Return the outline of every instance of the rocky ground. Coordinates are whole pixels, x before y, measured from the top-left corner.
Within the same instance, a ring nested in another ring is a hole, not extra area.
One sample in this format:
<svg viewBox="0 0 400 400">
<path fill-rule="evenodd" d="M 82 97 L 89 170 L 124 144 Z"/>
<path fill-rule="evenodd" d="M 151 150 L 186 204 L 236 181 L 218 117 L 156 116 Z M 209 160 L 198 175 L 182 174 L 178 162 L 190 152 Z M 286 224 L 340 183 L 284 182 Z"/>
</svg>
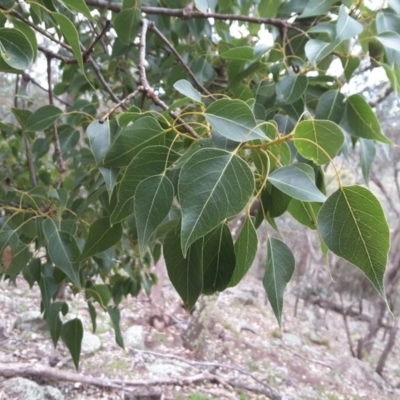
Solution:
<svg viewBox="0 0 400 400">
<path fill-rule="evenodd" d="M 154 306 L 144 294 L 124 301 L 121 306 L 121 327 L 125 342 L 125 351 L 115 345 L 114 332 L 108 317 L 99 310 L 97 332 L 92 334 L 89 314 L 83 297 L 69 298 L 71 315 L 82 319 L 85 329 L 79 376 L 91 376 L 115 384 L 115 389 L 106 389 L 79 382 L 64 382 L 43 374 L 31 381 L 21 378 L 0 378 L 0 399 L 56 400 L 111 399 L 139 399 L 141 393 L 148 399 L 188 399 L 192 400 L 215 399 L 267 399 L 266 392 L 271 388 L 284 399 L 334 400 L 339 399 L 400 399 L 400 392 L 389 385 L 400 381 L 400 344 L 396 346 L 387 363 L 383 379 L 372 371 L 385 344 L 379 340 L 368 360 L 363 363 L 351 357 L 342 316 L 300 302 L 296 318 L 294 314 L 295 297 L 289 287 L 284 308 L 283 333 L 279 329 L 277 323 L 263 293 L 261 280 L 253 272 L 238 286 L 220 294 L 213 309 L 207 341 L 211 356 L 205 364 L 195 360 L 194 354 L 184 348 L 181 337 L 188 325 L 190 316 L 182 308 L 179 299 L 168 282 L 164 283 L 162 304 L 158 309 L 167 315 L 166 322 L 149 321 L 149 316 L 154 315 Z M 16 288 L 0 283 L 0 370 L 15 363 L 22 363 L 66 373 L 76 373 L 68 353 L 61 342 L 55 350 L 38 311 L 39 307 L 39 294 L 36 287 L 32 292 L 21 277 Z M 365 323 L 349 320 L 350 335 L 355 342 L 366 328 Z M 146 385 L 134 389 L 136 395 L 127 389 L 129 381 L 147 381 Z"/>
</svg>

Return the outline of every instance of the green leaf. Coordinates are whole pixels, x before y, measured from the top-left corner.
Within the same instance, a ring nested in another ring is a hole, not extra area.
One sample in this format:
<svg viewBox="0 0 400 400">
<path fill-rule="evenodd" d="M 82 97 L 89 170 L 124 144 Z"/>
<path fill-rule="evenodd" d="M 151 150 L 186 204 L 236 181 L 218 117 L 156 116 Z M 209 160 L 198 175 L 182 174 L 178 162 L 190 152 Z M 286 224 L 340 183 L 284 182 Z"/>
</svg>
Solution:
<svg viewBox="0 0 400 400">
<path fill-rule="evenodd" d="M 275 186 L 284 193 L 296 199 L 307 202 L 324 202 L 326 198 L 317 188 L 314 182 L 306 172 L 294 166 L 285 166 L 276 170 L 270 174 L 268 179 L 271 184 Z"/>
<path fill-rule="evenodd" d="M 92 22 L 96 22 L 95 21 L 91 14 L 89 9 L 86 4 L 84 0 L 62 0 L 63 3 L 69 8 L 77 11 L 84 15 L 86 18 Z"/>
<path fill-rule="evenodd" d="M 306 6 L 303 11 L 299 16 L 299 18 L 306 18 L 315 16 L 326 15 L 331 7 L 335 1 L 336 0 L 309 0 Z"/>
<path fill-rule="evenodd" d="M 191 99 L 196 102 L 202 102 L 201 96 L 200 92 L 197 91 L 189 81 L 182 79 L 174 83 L 173 87 L 179 92 L 185 96 Z"/>
<path fill-rule="evenodd" d="M 79 362 L 81 350 L 81 346 L 83 337 L 83 326 L 81 321 L 79 318 L 75 318 L 65 323 L 62 327 L 61 337 L 63 341 L 67 347 L 72 357 L 74 364 L 77 370 L 79 367 Z"/>
<path fill-rule="evenodd" d="M 19 242 L 17 246 L 12 246 L 11 250 L 12 262 L 5 271 L 9 275 L 13 276 L 14 275 L 18 275 L 25 267 L 29 261 L 32 255 L 29 250 L 30 246 L 23 243 Z"/>
<path fill-rule="evenodd" d="M 107 309 L 108 313 L 109 314 L 114 328 L 115 334 L 115 340 L 118 345 L 123 349 L 124 349 L 124 344 L 122 335 L 120 329 L 120 312 L 117 306 L 112 307 L 108 305 Z"/>
<path fill-rule="evenodd" d="M 301 98 L 307 88 L 308 84 L 308 77 L 301 75 L 290 75 L 292 76 L 287 76 L 280 80 L 276 85 L 277 99 L 281 102 L 285 104 L 290 104 Z"/>
<path fill-rule="evenodd" d="M 232 59 L 246 61 L 253 61 L 254 59 L 254 51 L 252 47 L 248 46 L 240 46 L 238 47 L 234 47 L 222 53 L 221 52 L 221 57 L 228 59 Z"/>
<path fill-rule="evenodd" d="M 213 129 L 223 136 L 231 140 L 238 142 L 246 142 L 252 140 L 257 140 L 270 141 L 257 126 L 257 124 L 252 110 L 246 103 L 240 100 L 222 99 L 214 102 L 206 109 L 205 116 L 207 120 L 211 125 Z"/>
<path fill-rule="evenodd" d="M 79 265 L 78 261 L 80 254 L 80 252 L 76 242 L 73 236 L 66 232 L 58 231 L 52 235 L 48 243 L 48 249 L 49 255 L 54 264 L 65 273 L 70 280 L 79 288 L 81 287 L 79 272 Z"/>
<path fill-rule="evenodd" d="M 239 235 L 235 243 L 234 247 L 235 251 L 236 259 L 235 267 L 229 285 L 230 287 L 235 286 L 239 283 L 246 274 L 250 268 L 255 258 L 257 252 L 258 240 L 257 234 L 251 218 L 252 217 L 247 216 Z"/>
<path fill-rule="evenodd" d="M 260 17 L 265 18 L 275 18 L 278 10 L 281 5 L 281 1 L 271 0 L 261 0 L 261 1 L 258 6 L 258 10 Z"/>
<path fill-rule="evenodd" d="M 274 238 L 269 238 L 267 244 L 267 264 L 266 271 L 264 276 L 263 283 L 269 301 L 271 305 L 280 327 L 281 327 L 281 321 L 283 305 L 283 297 L 285 289 L 293 274 L 295 266 L 295 259 L 291 251 L 286 244 L 279 240 Z"/>
<path fill-rule="evenodd" d="M 89 140 L 91 150 L 95 159 L 96 163 L 100 163 L 105 156 L 110 146 L 111 140 L 109 122 L 105 121 L 103 124 L 98 121 L 93 121 L 87 128 L 87 133 Z"/>
<path fill-rule="evenodd" d="M 205 13 L 207 13 L 210 7 L 213 12 L 214 7 L 212 6 L 213 2 L 212 0 L 195 0 L 195 4 L 197 9 L 202 12 Z"/>
<path fill-rule="evenodd" d="M 329 43 L 319 40 L 314 39 L 310 39 L 305 46 L 305 53 L 307 58 L 312 65 L 316 66 L 317 62 L 321 60 L 330 54 L 334 50 L 338 43 Z"/>
<path fill-rule="evenodd" d="M 388 32 L 383 32 L 376 36 L 376 37 L 380 43 L 381 42 L 384 47 L 385 45 L 385 48 L 392 49 L 398 51 L 400 50 L 400 34 L 396 32 L 390 31 L 386 31 Z"/>
<path fill-rule="evenodd" d="M 307 202 L 303 202 L 296 199 L 292 199 L 288 207 L 288 211 L 298 222 L 307 227 L 314 230 L 317 229 L 317 216 L 319 211 L 321 207 L 321 203 Z"/>
<path fill-rule="evenodd" d="M 149 177 L 162 174 L 178 157 L 178 155 L 165 146 L 148 146 L 138 153 L 124 172 L 119 186 L 117 206 L 111 216 L 111 223 L 116 223 L 134 213 L 134 204 L 133 200 L 137 186 L 144 180 Z"/>
<path fill-rule="evenodd" d="M 354 38 L 358 35 L 363 32 L 363 25 L 348 15 L 345 5 L 342 4 L 340 7 L 339 12 L 336 29 L 336 40 L 342 41 Z"/>
<path fill-rule="evenodd" d="M 96 310 L 91 301 L 87 301 L 90 317 L 92 325 L 92 332 L 95 333 L 97 328 L 97 321 L 96 323 L 97 318 L 97 314 Z"/>
<path fill-rule="evenodd" d="M 382 64 L 383 67 L 395 93 L 398 95 L 400 94 L 400 66 L 396 65 L 395 64 L 392 68 L 388 65 L 384 64 Z"/>
<path fill-rule="evenodd" d="M 108 168 L 100 167 L 99 170 L 104 180 L 109 196 L 111 196 L 114 188 L 117 182 L 117 180 L 119 173 L 119 169 L 115 168 Z"/>
<path fill-rule="evenodd" d="M 140 5 L 138 8 L 135 3 L 135 6 L 131 8 L 126 8 L 117 14 L 113 22 L 113 26 L 119 38 L 123 43 L 128 45 L 132 43 L 139 31 L 140 26 L 141 14 Z"/>
<path fill-rule="evenodd" d="M 400 14 L 400 1 L 398 0 L 388 0 L 389 5 L 394 9 L 397 14 Z"/>
<path fill-rule="evenodd" d="M 30 42 L 24 34 L 18 30 L 13 28 L 0 28 L 0 56 L 9 67 L 18 70 L 23 70 L 27 69 L 32 65 L 34 57 L 34 51 Z"/>
<path fill-rule="evenodd" d="M 205 149 L 198 150 L 183 166 L 180 175 L 178 187 L 178 193 L 182 210 L 182 246 L 183 254 L 186 255 L 188 249 L 191 244 L 215 228 L 227 218 L 237 215 L 247 204 L 254 190 L 254 176 L 248 165 L 240 158 L 234 154 L 220 149 Z"/>
<path fill-rule="evenodd" d="M 376 140 L 388 144 L 393 144 L 390 140 L 382 134 L 379 120 L 367 102 L 361 95 L 355 94 L 347 98 L 347 112 L 346 114 L 349 126 L 352 130 L 353 135 L 367 139 Z"/>
<path fill-rule="evenodd" d="M 62 110 L 52 105 L 48 105 L 41 107 L 37 110 L 28 118 L 25 130 L 35 132 L 43 130 L 47 128 L 60 118 L 63 114 Z"/>
<path fill-rule="evenodd" d="M 105 217 L 97 220 L 91 224 L 86 242 L 81 255 L 78 260 L 83 260 L 96 254 L 104 251 L 118 243 L 121 238 L 122 234 L 122 228 L 121 224 L 117 224 L 111 225 L 110 222 L 109 217 Z"/>
<path fill-rule="evenodd" d="M 84 68 L 84 64 L 81 51 L 80 44 L 79 36 L 77 31 L 74 25 L 69 18 L 60 13 L 52 12 L 51 14 L 59 25 L 62 33 L 65 38 L 70 46 L 81 70 L 82 74 L 85 74 Z"/>
<path fill-rule="evenodd" d="M 97 285 L 93 285 L 85 289 L 86 295 L 86 299 L 88 299 L 92 298 L 99 303 L 101 307 L 105 310 L 106 310 L 107 306 L 111 299 L 111 293 L 107 284 L 98 284 Z"/>
<path fill-rule="evenodd" d="M 346 107 L 345 98 L 343 94 L 338 90 L 329 90 L 322 95 L 319 100 L 315 112 L 315 119 L 329 120 L 338 124 L 342 119 L 345 112 Z"/>
<path fill-rule="evenodd" d="M 318 228 L 323 240 L 332 252 L 352 263 L 362 271 L 371 282 L 381 296 L 385 299 L 383 280 L 390 246 L 390 234 L 388 225 L 381 205 L 374 195 L 367 189 L 359 186 L 341 187 L 330 196 L 320 210 L 318 217 Z"/>
<path fill-rule="evenodd" d="M 146 248 L 151 238 L 163 220 L 167 217 L 172 205 L 174 194 L 174 189 L 172 184 L 166 175 L 159 175 L 150 177 L 139 183 L 135 192 L 134 203 L 134 207 L 136 218 L 136 222 L 138 237 L 139 248 L 142 256 L 144 255 Z"/>
<path fill-rule="evenodd" d="M 59 339 L 61 335 L 63 324 L 60 317 L 60 311 L 65 316 L 68 311 L 68 304 L 64 302 L 53 302 L 48 309 L 46 321 L 50 332 L 54 347 L 56 347 Z"/>
<path fill-rule="evenodd" d="M 144 116 L 126 127 L 122 129 L 112 144 L 109 151 L 106 156 L 104 162 L 105 166 L 112 167 L 126 167 L 138 153 L 144 148 L 153 145 L 161 145 L 165 144 L 165 134 L 163 129 L 154 117 Z"/>
<path fill-rule="evenodd" d="M 344 135 L 340 128 L 333 122 L 325 120 L 306 120 L 300 122 L 295 129 L 294 138 L 294 143 L 297 150 L 304 158 L 312 160 L 318 165 L 322 165 L 330 162 L 338 153 L 344 142 Z"/>
<path fill-rule="evenodd" d="M 373 141 L 365 139 L 360 139 L 359 144 L 360 142 L 360 158 L 363 177 L 367 186 L 369 182 L 369 178 L 371 167 L 375 159 L 376 155 L 376 147 Z"/>
<path fill-rule="evenodd" d="M 190 246 L 187 252 L 186 258 L 182 255 L 181 240 L 179 229 L 174 228 L 168 232 L 164 240 L 163 249 L 168 275 L 174 287 L 183 301 L 187 309 L 191 310 L 194 306 L 203 289 L 203 239 L 199 239 Z"/>
<path fill-rule="evenodd" d="M 30 43 L 31 46 L 33 51 L 33 60 L 35 60 L 37 56 L 38 46 L 36 35 L 33 29 L 23 22 L 14 18 L 13 17 L 12 22 L 15 28 L 23 33 Z"/>
</svg>

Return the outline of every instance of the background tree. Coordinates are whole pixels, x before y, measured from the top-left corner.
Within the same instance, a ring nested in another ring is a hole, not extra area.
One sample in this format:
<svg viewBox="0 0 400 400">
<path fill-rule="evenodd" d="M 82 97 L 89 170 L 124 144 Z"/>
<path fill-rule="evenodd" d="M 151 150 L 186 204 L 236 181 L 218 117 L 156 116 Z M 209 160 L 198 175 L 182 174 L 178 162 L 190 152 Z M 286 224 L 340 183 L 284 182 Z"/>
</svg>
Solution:
<svg viewBox="0 0 400 400">
<path fill-rule="evenodd" d="M 294 272 L 295 260 L 289 246 L 275 236 L 277 218 L 287 213 L 307 227 L 319 232 L 321 251 L 325 256 L 329 250 L 360 268 L 386 304 L 383 280 L 389 251 L 389 228 L 379 201 L 365 186 L 345 185 L 333 159 L 360 146 L 363 150 L 360 160 L 364 177 L 367 183 L 376 146 L 391 145 L 368 101 L 350 84 L 359 68 L 383 67 L 396 93 L 399 89 L 400 43 L 400 4 L 395 0 L 377 10 L 357 1 L 211 1 L 129 1 L 79 0 L 65 1 L 44 0 L 20 2 L 1 0 L 0 37 L 2 78 L 15 82 L 15 90 L 0 126 L 2 166 L 0 252 L 2 256 L 2 274 L 12 281 L 21 271 L 31 286 L 37 283 L 42 293 L 41 307 L 55 345 L 61 336 L 78 366 L 83 327 L 80 318 L 68 317 L 68 304 L 56 298 L 61 286 L 67 284 L 75 294 L 83 291 L 95 330 L 97 302 L 114 323 L 117 344 L 124 346 L 119 329 L 119 303 L 124 296 L 136 296 L 141 288 L 149 292 L 156 279 L 149 267 L 164 254 L 169 278 L 190 311 L 201 294 L 210 295 L 237 284 L 250 268 L 256 254 L 258 242 L 257 229 L 266 237 L 267 257 L 264 288 L 280 325 L 284 291 Z M 331 174 L 336 181 L 326 188 L 325 174 Z M 37 95 L 39 89 L 47 94 L 43 103 Z M 242 220 L 239 227 L 232 226 L 237 217 Z M 240 231 L 233 238 L 231 229 Z"/>
</svg>

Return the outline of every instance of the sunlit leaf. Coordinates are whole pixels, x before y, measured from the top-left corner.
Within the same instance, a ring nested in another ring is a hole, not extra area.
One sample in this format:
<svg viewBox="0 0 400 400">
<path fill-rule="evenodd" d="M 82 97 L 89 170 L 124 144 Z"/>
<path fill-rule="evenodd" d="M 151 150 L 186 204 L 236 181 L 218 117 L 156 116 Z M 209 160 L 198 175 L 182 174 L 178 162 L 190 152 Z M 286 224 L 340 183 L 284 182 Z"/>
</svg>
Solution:
<svg viewBox="0 0 400 400">
<path fill-rule="evenodd" d="M 189 81 L 182 79 L 178 81 L 173 85 L 176 90 L 185 96 L 197 102 L 202 102 L 201 95 L 193 86 Z"/>
</svg>

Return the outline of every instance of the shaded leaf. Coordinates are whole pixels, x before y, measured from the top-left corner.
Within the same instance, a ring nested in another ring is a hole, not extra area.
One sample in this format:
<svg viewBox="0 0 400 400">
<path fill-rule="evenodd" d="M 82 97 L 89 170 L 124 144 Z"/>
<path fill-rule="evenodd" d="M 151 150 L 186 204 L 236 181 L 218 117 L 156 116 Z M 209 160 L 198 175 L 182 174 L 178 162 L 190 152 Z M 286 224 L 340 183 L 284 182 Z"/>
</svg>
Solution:
<svg viewBox="0 0 400 400">
<path fill-rule="evenodd" d="M 118 243 L 121 238 L 122 234 L 122 228 L 121 224 L 117 224 L 111 225 L 108 217 L 104 217 L 97 220 L 91 224 L 86 242 L 81 255 L 78 260 L 83 260 L 96 254 L 104 251 Z"/>
<path fill-rule="evenodd" d="M 352 263 L 362 271 L 371 282 L 381 296 L 385 299 L 383 281 L 390 244 L 390 234 L 388 225 L 381 205 L 374 195 L 367 189 L 359 186 L 351 186 L 340 188 L 330 196 L 320 210 L 318 217 L 318 228 L 322 238 L 332 252 Z"/>
<path fill-rule="evenodd" d="M 86 18 L 93 22 L 95 22 L 95 21 L 91 14 L 89 9 L 86 4 L 84 0 L 62 0 L 65 5 L 69 8 L 77 11 L 84 15 Z"/>
<path fill-rule="evenodd" d="M 295 259 L 291 251 L 286 244 L 279 240 L 274 238 L 269 238 L 267 244 L 267 262 L 266 271 L 264 276 L 263 283 L 267 296 L 278 322 L 278 323 L 281 328 L 281 321 L 283 305 L 283 297 L 285 289 L 293 274 L 295 266 Z"/>
<path fill-rule="evenodd" d="M 279 101 L 285 104 L 290 104 L 301 98 L 307 88 L 308 84 L 308 79 L 306 76 L 298 75 L 287 76 L 280 80 L 276 85 L 276 89 L 277 97 Z"/>
<path fill-rule="evenodd" d="M 221 52 L 221 57 L 228 59 L 233 59 L 245 61 L 253 61 L 254 57 L 254 51 L 252 47 L 248 46 L 240 46 L 238 47 L 234 47 L 222 53 Z"/>
<path fill-rule="evenodd" d="M 48 309 L 46 321 L 50 332 L 54 347 L 56 347 L 59 339 L 61 335 L 63 324 L 60 317 L 60 312 L 66 315 L 68 311 L 68 304 L 64 302 L 53 302 Z"/>
<path fill-rule="evenodd" d="M 317 229 L 317 219 L 318 213 L 321 207 L 321 203 L 307 202 L 303 202 L 293 198 L 288 207 L 288 211 L 298 222 L 307 227 L 314 230 Z"/>
<path fill-rule="evenodd" d="M 345 112 L 346 107 L 345 98 L 343 94 L 338 90 L 329 90 L 322 95 L 319 100 L 315 112 L 315 119 L 329 120 L 338 124 L 342 119 Z"/>
<path fill-rule="evenodd" d="M 98 121 L 93 121 L 88 127 L 86 132 L 88 136 L 91 150 L 95 159 L 96 163 L 100 163 L 105 156 L 110 146 L 111 141 L 110 132 L 109 122 L 105 121 L 103 124 Z"/>
<path fill-rule="evenodd" d="M 392 49 L 398 51 L 400 50 L 400 35 L 398 32 L 388 31 L 387 32 L 383 32 L 376 36 L 376 37 L 380 43 L 381 42 L 385 48 Z"/>
<path fill-rule="evenodd" d="M 88 299 L 92 298 L 97 302 L 98 302 L 103 309 L 106 310 L 107 306 L 111 299 L 111 293 L 107 284 L 96 284 L 96 285 L 92 285 L 85 290 L 86 295 L 86 299 Z"/>
<path fill-rule="evenodd" d="M 187 252 L 186 258 L 182 255 L 181 240 L 179 229 L 174 228 L 167 233 L 164 240 L 163 249 L 168 275 L 174 287 L 183 301 L 187 309 L 191 310 L 194 306 L 203 289 L 203 239 L 199 239 L 190 246 Z"/>
<path fill-rule="evenodd" d="M 300 15 L 299 18 L 305 18 L 322 15 L 327 14 L 330 8 L 336 0 L 309 0 L 303 11 Z"/>
<path fill-rule="evenodd" d="M 10 67 L 16 70 L 24 70 L 28 68 L 33 64 L 34 52 L 30 42 L 24 34 L 18 30 L 13 28 L 0 28 L 0 55 L 4 62 Z"/>
<path fill-rule="evenodd" d="M 236 259 L 235 267 L 229 285 L 231 287 L 237 285 L 245 275 L 251 267 L 257 253 L 258 239 L 256 231 L 252 221 L 251 217 L 247 216 L 239 235 L 235 243 L 234 247 L 235 251 Z"/>
<path fill-rule="evenodd" d="M 119 38 L 123 43 L 128 45 L 131 44 L 139 32 L 141 16 L 140 5 L 138 8 L 135 3 L 135 6 L 131 8 L 126 8 L 117 14 L 113 22 L 113 26 Z"/>
<path fill-rule="evenodd" d="M 117 306 L 112 307 L 108 305 L 107 309 L 108 313 L 109 314 L 114 328 L 115 334 L 115 340 L 118 345 L 122 348 L 124 349 L 124 343 L 122 335 L 120 329 L 120 312 Z"/>
<path fill-rule="evenodd" d="M 47 105 L 40 108 L 33 113 L 28 119 L 25 128 L 28 131 L 36 132 L 37 131 L 43 130 L 47 128 L 53 124 L 56 120 L 60 118 L 63 114 L 62 110 L 52 105 Z"/>
<path fill-rule="evenodd" d="M 97 314 L 96 310 L 91 301 L 87 301 L 88 309 L 89 309 L 89 313 L 92 325 L 92 332 L 95 333 L 97 328 Z"/>
<path fill-rule="evenodd" d="M 67 347 L 72 357 L 74 364 L 77 370 L 79 367 L 79 362 L 81 350 L 81 345 L 83 337 L 83 328 L 81 320 L 79 318 L 75 318 L 65 323 L 62 327 L 61 336 L 63 341 Z"/>
<path fill-rule="evenodd" d="M 360 158 L 363 177 L 367 186 L 369 182 L 369 178 L 371 167 L 375 159 L 376 155 L 376 147 L 374 143 L 370 140 L 364 139 L 360 139 Z"/>
<path fill-rule="evenodd" d="M 218 149 L 205 149 L 198 150 L 183 166 L 180 175 L 178 187 L 178 193 L 182 210 L 182 249 L 185 256 L 190 244 L 215 228 L 227 218 L 237 215 L 247 204 L 254 190 L 254 176 L 247 164 L 239 157 L 232 153 Z"/>
</svg>

